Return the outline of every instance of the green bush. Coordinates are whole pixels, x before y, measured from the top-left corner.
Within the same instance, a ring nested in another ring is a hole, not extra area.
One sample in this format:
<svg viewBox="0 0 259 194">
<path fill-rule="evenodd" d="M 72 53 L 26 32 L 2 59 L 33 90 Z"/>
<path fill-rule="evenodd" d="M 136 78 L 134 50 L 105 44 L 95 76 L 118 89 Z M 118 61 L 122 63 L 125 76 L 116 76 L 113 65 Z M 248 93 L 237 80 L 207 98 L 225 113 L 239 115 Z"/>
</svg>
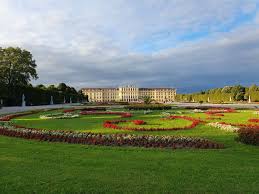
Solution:
<svg viewBox="0 0 259 194">
<path fill-rule="evenodd" d="M 163 105 L 155 104 L 145 105 L 141 104 L 139 105 L 130 105 L 126 107 L 129 110 L 168 110 L 172 109 L 172 107 L 168 105 Z"/>
</svg>

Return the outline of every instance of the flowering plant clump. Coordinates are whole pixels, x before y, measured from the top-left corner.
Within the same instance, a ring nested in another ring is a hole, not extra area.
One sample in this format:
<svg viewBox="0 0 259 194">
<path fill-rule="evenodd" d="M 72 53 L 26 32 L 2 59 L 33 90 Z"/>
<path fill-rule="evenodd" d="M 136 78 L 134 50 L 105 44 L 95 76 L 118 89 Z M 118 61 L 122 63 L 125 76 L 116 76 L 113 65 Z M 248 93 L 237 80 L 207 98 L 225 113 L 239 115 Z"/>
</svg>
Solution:
<svg viewBox="0 0 259 194">
<path fill-rule="evenodd" d="M 59 131 L 45 130 L 26 128 L 11 126 L 7 126 L 3 127 L 0 127 L 0 135 L 3 135 L 13 137 L 17 137 L 27 139 L 32 139 L 41 141 L 56 142 L 63 142 L 77 144 L 95 145 L 110 146 L 130 146 L 152 148 L 169 148 L 173 149 L 184 148 L 213 149 L 217 149 L 224 148 L 224 145 L 208 140 L 200 138 L 186 137 L 162 136 L 143 135 L 123 134 L 106 134 L 88 133 L 69 131 Z"/>
<path fill-rule="evenodd" d="M 125 113 L 121 114 L 122 119 L 123 118 L 127 118 L 132 117 L 132 114 L 130 113 Z"/>
<path fill-rule="evenodd" d="M 39 117 L 42 119 L 67 119 L 78 118 L 79 116 L 78 114 L 64 113 L 58 113 L 54 114 L 50 114 L 42 115 Z"/>
<path fill-rule="evenodd" d="M 108 128 L 123 130 L 141 131 L 154 131 L 177 130 L 182 130 L 191 129 L 197 126 L 201 121 L 201 120 L 186 116 L 171 116 L 165 119 L 161 119 L 161 120 L 174 119 L 182 119 L 192 121 L 192 124 L 189 125 L 184 127 L 180 127 L 164 128 L 148 128 L 144 127 L 140 128 L 140 127 L 137 128 L 124 126 L 120 126 L 117 124 L 121 123 L 126 122 L 132 122 L 130 121 L 124 120 L 120 120 L 106 121 L 104 122 L 103 127 Z"/>
<path fill-rule="evenodd" d="M 238 136 L 237 140 L 241 142 L 246 144 L 255 145 L 259 146 L 259 128 L 255 129 L 256 128 L 243 128 L 238 131 Z"/>
<path fill-rule="evenodd" d="M 253 124 L 245 124 L 231 123 L 220 122 L 220 124 L 225 124 L 235 126 L 242 128 L 246 128 L 259 129 L 259 125 Z"/>
<path fill-rule="evenodd" d="M 71 113 L 77 110 L 75 109 L 66 109 L 62 111 L 64 112 L 62 113 Z"/>
<path fill-rule="evenodd" d="M 141 125 L 146 124 L 146 122 L 142 120 L 133 120 L 132 122 L 136 125 Z"/>
<path fill-rule="evenodd" d="M 205 110 L 198 109 L 194 109 L 193 112 L 196 113 L 203 113 L 204 111 Z"/>
<path fill-rule="evenodd" d="M 252 114 L 259 115 L 259 111 L 256 111 Z"/>
<path fill-rule="evenodd" d="M 236 110 L 231 108 L 216 108 L 212 109 L 210 109 L 204 113 L 211 116 L 224 116 L 223 112 L 224 113 L 232 113 L 236 112 Z"/>
<path fill-rule="evenodd" d="M 248 121 L 250 122 L 259 123 L 259 119 L 249 119 Z"/>
<path fill-rule="evenodd" d="M 132 117 L 132 114 L 127 112 L 104 112 L 88 111 L 81 111 L 80 114 L 83 115 L 119 115 L 123 118 L 127 118 Z"/>
<path fill-rule="evenodd" d="M 239 127 L 231 126 L 233 125 L 224 124 L 217 122 L 213 123 L 209 123 L 206 125 L 213 127 L 218 128 L 222 130 L 233 132 L 235 132 L 239 131 L 240 128 Z"/>
</svg>

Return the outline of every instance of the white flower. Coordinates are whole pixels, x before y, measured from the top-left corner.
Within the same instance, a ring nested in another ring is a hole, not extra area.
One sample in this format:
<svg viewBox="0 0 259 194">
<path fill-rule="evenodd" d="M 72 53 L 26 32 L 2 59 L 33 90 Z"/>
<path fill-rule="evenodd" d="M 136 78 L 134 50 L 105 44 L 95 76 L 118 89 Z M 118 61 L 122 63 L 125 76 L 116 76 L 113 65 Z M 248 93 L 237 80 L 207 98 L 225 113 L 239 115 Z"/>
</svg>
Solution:
<svg viewBox="0 0 259 194">
<path fill-rule="evenodd" d="M 213 127 L 221 129 L 227 131 L 233 132 L 237 132 L 240 128 L 230 125 L 218 123 L 219 122 L 214 122 L 216 123 L 209 123 L 206 125 Z"/>
</svg>

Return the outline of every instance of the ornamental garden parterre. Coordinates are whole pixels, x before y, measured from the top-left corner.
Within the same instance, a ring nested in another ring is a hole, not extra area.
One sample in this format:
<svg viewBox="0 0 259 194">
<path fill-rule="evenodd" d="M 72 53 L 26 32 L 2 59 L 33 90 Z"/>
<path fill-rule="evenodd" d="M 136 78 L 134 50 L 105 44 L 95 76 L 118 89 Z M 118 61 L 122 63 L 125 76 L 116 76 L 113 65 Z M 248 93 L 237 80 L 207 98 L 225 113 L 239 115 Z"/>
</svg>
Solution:
<svg viewBox="0 0 259 194">
<path fill-rule="evenodd" d="M 225 147 L 222 142 L 218 142 L 202 137 L 184 136 L 178 133 L 177 135 L 172 134 L 168 135 L 163 132 L 184 131 L 190 130 L 194 132 L 199 131 L 198 126 L 212 127 L 216 130 L 221 130 L 236 134 L 235 141 L 239 141 L 247 144 L 258 145 L 259 118 L 254 116 L 256 111 L 250 111 L 246 121 L 241 123 L 232 121 L 240 114 L 245 114 L 241 111 L 227 108 L 208 109 L 204 111 L 199 109 L 189 110 L 168 110 L 165 112 L 161 110 L 152 110 L 148 115 L 146 110 L 132 110 L 130 106 L 131 112 L 124 109 L 111 111 L 101 107 L 95 108 L 77 108 L 54 110 L 41 110 L 37 111 L 6 115 L 0 118 L 1 123 L 0 134 L 13 137 L 53 142 L 60 142 L 95 145 L 114 146 L 154 147 L 159 148 L 170 148 L 174 149 L 179 148 L 221 149 Z M 38 126 L 37 123 L 55 122 L 61 119 L 68 123 L 74 120 L 84 125 L 83 129 L 78 129 L 75 122 L 75 129 L 66 129 L 62 128 L 54 130 L 46 127 Z M 96 131 L 92 128 L 88 127 L 88 119 L 95 121 L 95 126 L 106 130 L 103 132 Z M 152 134 L 152 132 L 162 132 L 162 134 L 158 135 Z M 149 134 L 140 134 L 145 132 Z"/>
</svg>

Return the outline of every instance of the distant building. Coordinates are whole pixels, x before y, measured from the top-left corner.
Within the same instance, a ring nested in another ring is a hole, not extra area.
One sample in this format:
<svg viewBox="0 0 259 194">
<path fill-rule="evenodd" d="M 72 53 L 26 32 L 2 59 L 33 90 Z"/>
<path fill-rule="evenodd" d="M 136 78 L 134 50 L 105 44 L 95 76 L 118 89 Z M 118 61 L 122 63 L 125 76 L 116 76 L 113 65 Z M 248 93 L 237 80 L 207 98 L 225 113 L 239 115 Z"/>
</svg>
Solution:
<svg viewBox="0 0 259 194">
<path fill-rule="evenodd" d="M 159 102 L 165 103 L 166 102 L 171 102 L 175 101 L 176 91 L 176 89 L 172 88 L 139 88 L 135 86 L 129 85 L 128 86 L 124 86 L 116 88 L 83 88 L 82 91 L 85 96 L 87 96 L 89 101 L 92 102 L 114 102 L 118 101 L 127 102 L 139 102 L 143 97 L 147 96 L 151 97 L 154 101 Z"/>
</svg>

